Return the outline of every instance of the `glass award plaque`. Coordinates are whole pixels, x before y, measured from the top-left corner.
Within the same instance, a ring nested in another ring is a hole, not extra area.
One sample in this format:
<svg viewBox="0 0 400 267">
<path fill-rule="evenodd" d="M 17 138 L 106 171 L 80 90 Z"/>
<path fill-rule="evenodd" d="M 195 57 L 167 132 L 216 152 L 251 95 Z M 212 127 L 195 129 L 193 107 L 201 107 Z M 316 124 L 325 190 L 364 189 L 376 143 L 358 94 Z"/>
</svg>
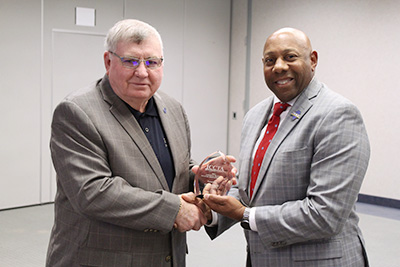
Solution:
<svg viewBox="0 0 400 267">
<path fill-rule="evenodd" d="M 229 182 L 233 178 L 232 171 L 233 166 L 227 157 L 222 153 L 222 152 L 218 151 L 213 153 L 204 159 L 199 166 L 194 179 L 194 192 L 198 198 L 203 198 L 202 191 L 206 184 L 211 183 L 220 195 L 226 195 L 230 188 L 231 184 Z M 218 178 L 222 176 L 219 180 Z"/>
</svg>

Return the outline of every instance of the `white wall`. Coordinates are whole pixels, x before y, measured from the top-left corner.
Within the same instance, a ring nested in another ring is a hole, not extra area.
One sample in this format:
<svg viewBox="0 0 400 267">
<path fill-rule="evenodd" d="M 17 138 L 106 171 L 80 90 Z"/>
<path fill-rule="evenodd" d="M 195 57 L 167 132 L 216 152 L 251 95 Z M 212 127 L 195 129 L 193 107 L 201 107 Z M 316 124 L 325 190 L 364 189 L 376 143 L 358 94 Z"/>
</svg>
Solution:
<svg viewBox="0 0 400 267">
<path fill-rule="evenodd" d="M 247 47 L 247 40 L 252 36 L 247 34 L 248 28 L 248 5 L 247 1 L 239 0 L 233 0 L 232 3 L 231 39 L 231 46 L 230 73 L 229 84 L 230 88 L 229 97 L 229 104 L 228 143 L 228 148 L 229 154 L 239 157 L 239 146 L 242 124 L 242 120 L 247 110 L 246 103 L 248 97 L 246 88 L 248 83 Z"/>
<path fill-rule="evenodd" d="M 1 77 L 2 83 L 0 87 L 3 103 L 3 111 L 0 116 L 2 128 L 0 139 L 0 162 L 3 173 L 0 179 L 0 209 L 43 203 L 52 201 L 56 190 L 55 177 L 49 152 L 50 127 L 53 110 L 59 101 L 69 93 L 103 76 L 105 71 L 103 64 L 104 38 L 109 28 L 117 21 L 124 18 L 135 18 L 144 20 L 157 28 L 163 37 L 165 58 L 164 79 L 160 89 L 167 92 L 183 104 L 191 121 L 192 147 L 192 157 L 198 161 L 217 149 L 227 151 L 228 97 L 230 14 L 230 0 L 207 0 L 203 1 L 189 0 L 79 0 L 75 1 L 59 0 L 0 0 L 0 29 L 3 40 L 0 44 L 0 50 L 2 54 Z M 75 7 L 95 8 L 96 22 L 94 27 L 80 26 L 75 25 Z"/>
<path fill-rule="evenodd" d="M 0 50 L 1 58 L 0 75 L 1 83 L 0 88 L 1 92 L 0 133 L 0 207 L 20 206 L 40 202 L 40 140 L 41 124 L 39 108 L 41 103 L 40 92 L 40 43 L 40 1 L 33 1 L 25 0 L 16 5 L 8 5 L 10 1 L 0 1 L 0 31 L 1 35 Z M 19 40 L 14 42 L 8 40 Z"/>
<path fill-rule="evenodd" d="M 103 75 L 101 63 L 102 40 L 108 29 L 119 19 L 133 17 L 145 20 L 154 25 L 162 34 L 165 47 L 165 76 L 161 90 L 165 90 L 183 103 L 191 121 L 194 159 L 200 160 L 211 151 L 219 149 L 238 156 L 241 124 L 246 110 L 271 94 L 264 83 L 261 65 L 262 48 L 268 35 L 278 28 L 289 26 L 299 28 L 307 33 L 319 55 L 317 77 L 332 89 L 352 100 L 360 109 L 364 117 L 372 147 L 371 161 L 361 193 L 376 196 L 400 199 L 400 180 L 397 173 L 398 165 L 396 153 L 400 148 L 400 142 L 397 136 L 400 126 L 395 109 L 400 97 L 396 66 L 400 56 L 396 49 L 400 41 L 400 18 L 397 13 L 400 8 L 400 0 L 340 0 L 334 1 L 300 0 L 295 1 L 235 0 L 225 0 L 207 1 L 185 0 L 79 0 L 75 1 L 53 0 L 0 0 L 0 30 L 3 40 L 0 44 L 2 59 L 1 72 L 1 90 L 3 109 L 1 114 L 0 149 L 0 166 L 3 172 L 0 181 L 0 209 L 41 203 L 53 200 L 55 186 L 48 146 L 52 110 L 63 95 Z M 74 10 L 76 6 L 96 8 L 96 27 L 75 26 Z M 229 16 L 232 8 L 232 22 Z M 246 46 L 247 38 L 250 46 Z"/>
<path fill-rule="evenodd" d="M 293 1 L 289 0 L 270 1 L 262 0 L 249 0 L 252 6 L 250 20 L 251 24 L 250 64 L 248 65 L 250 76 L 250 91 L 245 93 L 246 88 L 232 85 L 243 84 L 244 73 L 230 76 L 231 95 L 249 95 L 249 107 L 253 106 L 271 94 L 264 82 L 261 61 L 263 47 L 267 37 L 277 29 L 288 26 L 302 29 L 310 38 L 314 49 L 319 52 L 319 63 L 317 69 L 317 78 L 328 85 L 331 89 L 347 97 L 357 105 L 363 115 L 371 143 L 372 153 L 368 171 L 360 193 L 394 199 L 400 199 L 399 161 L 396 155 L 400 149 L 400 140 L 398 136 L 400 129 L 400 120 L 397 119 L 396 104 L 400 102 L 400 80 L 397 79 L 400 59 L 400 55 L 397 51 L 400 43 L 400 17 L 397 13 L 400 9 L 400 1 L 392 0 L 342 0 L 336 1 L 302 0 Z M 234 62 L 234 58 L 243 56 L 247 49 L 243 44 L 243 36 L 233 34 L 232 44 L 239 46 L 231 48 L 241 53 L 232 55 L 232 70 L 241 68 L 244 61 Z M 238 29 L 240 23 L 247 23 L 246 10 L 240 9 L 240 16 L 233 15 L 233 23 Z M 229 151 L 237 151 L 239 138 L 230 138 Z M 230 104 L 230 112 L 235 108 L 242 106 L 242 101 L 238 99 Z M 233 9 L 244 5 L 241 0 L 234 1 Z M 229 128 L 230 133 L 235 129 Z"/>
</svg>

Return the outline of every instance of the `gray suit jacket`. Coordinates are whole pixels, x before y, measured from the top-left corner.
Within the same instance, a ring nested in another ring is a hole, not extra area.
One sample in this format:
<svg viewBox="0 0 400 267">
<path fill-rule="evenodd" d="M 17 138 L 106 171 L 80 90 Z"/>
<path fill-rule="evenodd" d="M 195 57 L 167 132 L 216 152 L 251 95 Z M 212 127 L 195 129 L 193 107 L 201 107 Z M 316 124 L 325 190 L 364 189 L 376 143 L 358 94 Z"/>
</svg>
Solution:
<svg viewBox="0 0 400 267">
<path fill-rule="evenodd" d="M 55 202 L 55 220 L 48 249 L 47 266 L 116 266 L 172 266 L 185 266 L 186 235 L 173 229 L 174 221 L 179 209 L 180 201 L 178 194 L 189 191 L 192 181 L 190 170 L 193 165 L 190 155 L 190 137 L 189 126 L 185 112 L 179 103 L 161 92 L 155 93 L 154 98 L 172 154 L 176 174 L 173 185 L 173 192 L 170 192 L 161 167 L 151 146 L 139 125 L 125 104 L 113 91 L 106 76 L 94 85 L 74 93 L 61 102 L 54 111 L 50 146 L 53 162 L 57 175 L 57 192 Z"/>
<path fill-rule="evenodd" d="M 244 230 L 253 266 L 332 266 L 351 267 L 368 265 L 362 235 L 358 225 L 358 217 L 355 211 L 355 204 L 368 164 L 370 152 L 369 142 L 361 115 L 358 110 L 350 101 L 331 91 L 323 84 L 314 79 L 298 98 L 277 131 L 265 155 L 252 199 L 249 199 L 248 188 L 252 163 L 252 152 L 261 130 L 266 123 L 273 104 L 273 97 L 268 98 L 257 105 L 246 114 L 242 131 L 239 164 L 240 177 L 238 188 L 230 193 L 240 199 L 245 205 L 256 208 L 255 218 L 258 232 Z M 209 234 L 214 237 L 220 234 L 233 224 L 231 220 L 221 217 L 218 228 L 208 229 Z"/>
</svg>

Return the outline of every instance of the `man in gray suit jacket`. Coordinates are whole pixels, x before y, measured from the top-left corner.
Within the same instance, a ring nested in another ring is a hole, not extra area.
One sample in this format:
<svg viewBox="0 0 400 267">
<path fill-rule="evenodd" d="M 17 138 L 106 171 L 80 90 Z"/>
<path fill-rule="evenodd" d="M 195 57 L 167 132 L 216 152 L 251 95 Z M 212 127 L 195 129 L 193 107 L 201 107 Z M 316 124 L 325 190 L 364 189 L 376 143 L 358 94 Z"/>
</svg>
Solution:
<svg viewBox="0 0 400 267">
<path fill-rule="evenodd" d="M 189 191 L 193 181 L 191 169 L 195 163 L 191 160 L 189 126 L 185 112 L 179 103 L 165 94 L 157 91 L 161 83 L 163 72 L 163 52 L 161 38 L 156 30 L 146 23 L 135 20 L 123 20 L 114 25 L 108 33 L 104 58 L 106 73 L 104 77 L 89 87 L 71 94 L 58 105 L 54 112 L 50 145 L 52 157 L 57 176 L 57 192 L 55 200 L 55 220 L 50 239 L 46 266 L 113 266 L 117 267 L 130 266 L 185 266 L 186 242 L 186 231 L 193 229 L 198 230 L 207 221 L 202 212 L 194 205 L 184 201 L 181 194 Z"/>
<path fill-rule="evenodd" d="M 312 49 L 308 37 L 301 31 L 289 28 L 284 28 L 272 34 L 265 43 L 263 57 L 264 74 L 266 83 L 275 96 L 267 98 L 249 111 L 245 117 L 242 132 L 239 162 L 239 183 L 237 188 L 231 190 L 230 195 L 224 197 L 213 195 L 209 184 L 204 191 L 204 200 L 212 209 L 225 216 L 220 215 L 216 226 L 206 228 L 209 234 L 213 239 L 239 220 L 243 226 L 248 246 L 248 266 L 269 266 L 273 267 L 296 266 L 316 266 L 345 267 L 368 266 L 363 238 L 358 225 L 358 217 L 355 211 L 355 204 L 368 164 L 370 152 L 369 142 L 360 112 L 351 102 L 330 90 L 314 77 L 318 56 Z M 273 107 L 276 102 L 289 103 L 290 107 L 280 115 L 280 123 L 277 131 L 266 151 L 255 185 L 253 195 L 249 191 L 253 159 L 259 143 L 262 138 Z"/>
</svg>

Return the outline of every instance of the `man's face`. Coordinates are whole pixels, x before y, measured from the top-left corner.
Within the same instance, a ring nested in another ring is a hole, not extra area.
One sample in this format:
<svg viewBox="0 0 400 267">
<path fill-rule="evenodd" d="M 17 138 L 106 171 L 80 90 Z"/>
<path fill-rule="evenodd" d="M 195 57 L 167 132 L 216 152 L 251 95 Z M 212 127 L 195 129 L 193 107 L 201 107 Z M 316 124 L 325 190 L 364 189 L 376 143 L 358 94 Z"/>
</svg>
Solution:
<svg viewBox="0 0 400 267">
<path fill-rule="evenodd" d="M 280 32 L 269 37 L 264 47 L 264 56 L 263 60 L 264 68 L 264 74 L 265 82 L 273 93 L 283 102 L 287 102 L 293 99 L 300 94 L 312 79 L 317 63 L 317 52 L 311 52 L 311 46 L 303 36 L 289 32 Z"/>
<path fill-rule="evenodd" d="M 153 96 L 160 86 L 163 75 L 163 66 L 155 69 L 148 69 L 142 61 L 136 69 L 125 68 L 122 64 L 120 58 L 107 51 L 104 55 L 105 64 L 110 83 L 115 93 L 123 100 L 129 104 L 135 109 L 143 112 L 148 100 Z M 139 59 L 158 58 L 162 57 L 162 49 L 157 37 L 150 36 L 139 44 L 128 42 L 119 42 L 115 51 L 111 51 L 122 57 L 134 57 Z"/>
</svg>

